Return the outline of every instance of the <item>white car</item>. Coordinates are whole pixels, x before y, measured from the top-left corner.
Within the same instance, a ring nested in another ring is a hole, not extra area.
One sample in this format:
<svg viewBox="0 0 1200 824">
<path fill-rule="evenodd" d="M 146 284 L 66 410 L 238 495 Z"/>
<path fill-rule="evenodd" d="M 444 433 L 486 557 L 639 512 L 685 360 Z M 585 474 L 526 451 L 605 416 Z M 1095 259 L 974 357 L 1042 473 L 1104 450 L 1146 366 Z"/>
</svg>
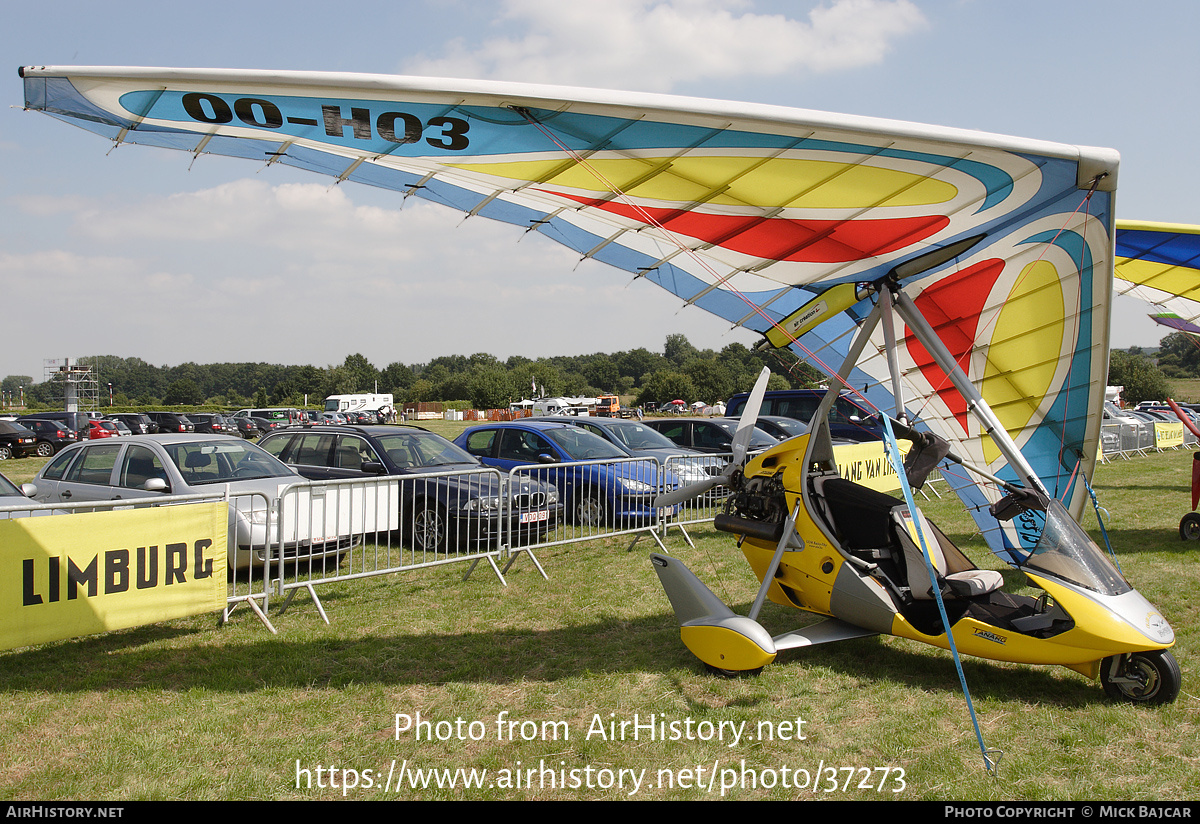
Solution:
<svg viewBox="0 0 1200 824">
<path fill-rule="evenodd" d="M 32 497 L 40 503 L 70 503 L 222 492 L 227 484 L 231 493 L 228 565 L 233 569 L 260 568 L 266 554 L 270 511 L 284 488 L 305 481 L 299 474 L 256 445 L 232 436 L 173 433 L 78 443 L 64 449 L 41 469 L 33 481 Z M 321 531 L 321 517 L 305 518 L 284 533 L 284 557 L 287 561 L 334 558 L 352 546 L 353 535 L 331 534 L 316 538 L 303 532 Z"/>
</svg>

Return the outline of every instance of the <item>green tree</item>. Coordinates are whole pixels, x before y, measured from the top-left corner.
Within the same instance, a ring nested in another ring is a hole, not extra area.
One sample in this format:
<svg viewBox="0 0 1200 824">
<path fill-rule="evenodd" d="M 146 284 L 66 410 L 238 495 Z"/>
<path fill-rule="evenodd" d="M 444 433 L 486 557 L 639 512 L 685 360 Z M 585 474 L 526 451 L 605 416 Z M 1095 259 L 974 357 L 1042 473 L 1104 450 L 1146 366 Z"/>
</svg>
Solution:
<svg viewBox="0 0 1200 824">
<path fill-rule="evenodd" d="M 1145 400 L 1165 400 L 1170 394 L 1170 388 L 1166 376 L 1146 358 L 1116 350 L 1111 352 L 1108 376 L 1108 385 L 1125 387 L 1122 396 L 1127 403 L 1135 404 Z"/>
<path fill-rule="evenodd" d="M 185 377 L 171 383 L 164 398 L 164 403 L 170 405 L 187 404 L 192 405 L 201 403 L 204 397 L 198 385 L 190 378 Z"/>
<path fill-rule="evenodd" d="M 649 402 L 662 404 L 677 399 L 689 402 L 697 398 L 696 389 L 690 378 L 680 372 L 667 370 L 660 370 L 649 377 L 645 382 L 636 402 L 639 406 Z"/>
</svg>

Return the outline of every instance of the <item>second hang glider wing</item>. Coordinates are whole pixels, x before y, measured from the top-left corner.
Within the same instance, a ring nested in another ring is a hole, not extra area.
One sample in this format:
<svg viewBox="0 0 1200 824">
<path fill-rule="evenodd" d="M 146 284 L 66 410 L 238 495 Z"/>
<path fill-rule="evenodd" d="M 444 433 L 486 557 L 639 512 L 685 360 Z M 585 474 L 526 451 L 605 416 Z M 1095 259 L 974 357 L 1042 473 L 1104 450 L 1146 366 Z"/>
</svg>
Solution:
<svg viewBox="0 0 1200 824">
<path fill-rule="evenodd" d="M 200 70 L 25 67 L 25 104 L 115 140 L 285 164 L 342 179 L 382 187 L 539 232 L 588 257 L 648 279 L 693 305 L 787 345 L 818 366 L 835 370 L 869 302 L 862 301 L 796 340 L 787 329 L 793 313 L 832 286 L 877 281 L 903 261 L 970 236 L 985 236 L 962 257 L 903 284 L 1050 489 L 1079 512 L 1084 497 L 1075 480 L 1091 473 L 1100 426 L 1112 275 L 1112 203 L 1118 161 L 1115 152 L 894 122 L 747 104 L 538 86 L 383 76 Z M 1000 458 L 923 348 L 902 331 L 900 358 L 910 410 L 974 463 L 999 466 Z M 874 357 L 851 374 L 850 385 L 882 409 L 892 409 L 884 357 Z M 993 525 L 986 531 L 994 548 L 1029 542 L 1010 527 L 1004 535 Z"/>
<path fill-rule="evenodd" d="M 1156 322 L 1173 329 L 1195 335 L 1200 334 L 1200 241 L 1200 226 L 1119 220 L 1116 224 L 1116 251 L 1115 272 L 1117 293 L 1134 297 L 1160 309 L 1160 313 L 1151 316 Z"/>
</svg>

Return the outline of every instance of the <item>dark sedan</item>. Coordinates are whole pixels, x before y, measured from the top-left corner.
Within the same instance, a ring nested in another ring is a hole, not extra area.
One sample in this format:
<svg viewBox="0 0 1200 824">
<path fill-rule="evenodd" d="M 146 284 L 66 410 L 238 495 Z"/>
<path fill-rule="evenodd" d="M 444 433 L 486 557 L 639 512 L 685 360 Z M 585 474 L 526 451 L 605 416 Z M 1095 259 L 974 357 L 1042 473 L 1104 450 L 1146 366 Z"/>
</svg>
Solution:
<svg viewBox="0 0 1200 824">
<path fill-rule="evenodd" d="M 55 454 L 64 447 L 74 443 L 78 440 L 76 434 L 60 421 L 45 419 L 31 419 L 19 420 L 19 425 L 24 426 L 34 433 L 36 439 L 35 454 L 41 457 L 49 457 Z"/>
<path fill-rule="evenodd" d="M 37 448 L 37 439 L 36 434 L 22 424 L 10 421 L 0 421 L 0 460 L 5 460 L 15 457 L 23 457 L 27 455 L 34 454 Z"/>
<path fill-rule="evenodd" d="M 263 436 L 257 444 L 310 480 L 334 480 L 392 475 L 411 478 L 401 483 L 401 524 L 415 548 L 443 551 L 461 544 L 477 544 L 494 540 L 501 527 L 500 510 L 509 505 L 509 533 L 517 532 L 523 544 L 539 538 L 555 525 L 561 506 L 556 488 L 529 480 L 510 492 L 506 479 L 484 472 L 480 462 L 441 436 L 415 426 L 370 426 L 319 425 L 282 428 Z"/>
</svg>

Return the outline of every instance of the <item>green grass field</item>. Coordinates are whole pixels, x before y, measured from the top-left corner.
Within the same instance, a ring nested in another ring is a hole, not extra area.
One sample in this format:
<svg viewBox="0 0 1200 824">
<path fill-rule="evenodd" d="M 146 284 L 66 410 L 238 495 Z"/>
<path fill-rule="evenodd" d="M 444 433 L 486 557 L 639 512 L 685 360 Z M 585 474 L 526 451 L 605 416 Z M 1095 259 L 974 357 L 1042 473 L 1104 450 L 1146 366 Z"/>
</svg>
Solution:
<svg viewBox="0 0 1200 824">
<path fill-rule="evenodd" d="M 221 628 L 214 614 L 0 654 L 0 797 L 7 799 L 781 799 L 1180 800 L 1200 798 L 1200 739 L 1196 659 L 1200 546 L 1180 541 L 1177 521 L 1189 509 L 1191 452 L 1181 451 L 1100 466 L 1095 483 L 1121 567 L 1134 585 L 1160 608 L 1175 629 L 1184 691 L 1171 707 L 1135 707 L 1110 703 L 1098 685 L 1067 669 L 963 661 L 984 743 L 1004 752 L 995 777 L 986 772 L 952 660 L 946 653 L 900 639 L 873 638 L 785 653 L 758 677 L 727 680 L 709 675 L 682 645 L 673 614 L 647 559 L 652 540 L 611 539 L 541 551 L 547 582 L 525 561 L 514 566 L 506 588 L 484 569 L 465 582 L 454 567 L 331 585 L 319 591 L 331 623 L 326 625 L 306 597 L 271 619 L 280 632 L 274 637 L 244 608 Z M 673 530 L 667 545 L 736 610 L 746 612 L 757 585 L 729 537 L 697 527 L 692 548 Z M 957 501 L 932 501 L 925 510 L 983 566 L 994 566 Z M 809 619 L 769 604 L 761 620 L 774 633 Z M 30 478 L 41 461 L 23 458 L 0 467 L 14 481 Z"/>
</svg>

